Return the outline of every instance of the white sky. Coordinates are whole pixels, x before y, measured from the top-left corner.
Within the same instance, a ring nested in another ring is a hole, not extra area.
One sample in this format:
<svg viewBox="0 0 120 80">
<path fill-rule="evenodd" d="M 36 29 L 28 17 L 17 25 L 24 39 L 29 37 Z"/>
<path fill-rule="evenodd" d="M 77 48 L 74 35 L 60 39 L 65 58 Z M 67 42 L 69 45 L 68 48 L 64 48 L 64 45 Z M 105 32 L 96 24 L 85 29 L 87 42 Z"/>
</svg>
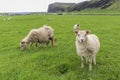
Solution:
<svg viewBox="0 0 120 80">
<path fill-rule="evenodd" d="M 48 5 L 51 3 L 58 2 L 73 3 L 78 3 L 82 1 L 86 1 L 84 0 L 0 0 L 0 12 L 47 12 Z"/>
</svg>

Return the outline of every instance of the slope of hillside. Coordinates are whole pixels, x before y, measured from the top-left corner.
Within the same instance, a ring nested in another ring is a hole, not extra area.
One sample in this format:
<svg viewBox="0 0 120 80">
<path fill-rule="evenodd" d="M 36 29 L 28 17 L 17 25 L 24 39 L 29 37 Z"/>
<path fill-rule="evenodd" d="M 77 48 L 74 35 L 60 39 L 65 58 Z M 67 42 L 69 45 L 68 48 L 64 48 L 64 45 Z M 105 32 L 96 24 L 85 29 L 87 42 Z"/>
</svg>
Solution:
<svg viewBox="0 0 120 80">
<path fill-rule="evenodd" d="M 114 4 L 107 8 L 108 9 L 116 10 L 120 10 L 120 0 L 116 0 Z"/>
<path fill-rule="evenodd" d="M 59 12 L 57 11 L 63 12 L 67 11 L 67 9 L 68 7 L 76 5 L 75 3 L 62 3 L 56 2 L 51 4 L 50 4 L 48 8 L 48 12 Z"/>
<path fill-rule="evenodd" d="M 71 3 L 56 3 L 50 4 L 48 8 L 48 12 L 66 12 L 81 11 L 87 9 L 98 9 L 96 8 L 103 10 L 109 9 L 110 10 L 119 10 L 120 9 L 120 5 L 118 4 L 120 4 L 120 0 L 89 0 L 91 1 L 86 1 L 78 3 L 79 4 Z"/>
</svg>

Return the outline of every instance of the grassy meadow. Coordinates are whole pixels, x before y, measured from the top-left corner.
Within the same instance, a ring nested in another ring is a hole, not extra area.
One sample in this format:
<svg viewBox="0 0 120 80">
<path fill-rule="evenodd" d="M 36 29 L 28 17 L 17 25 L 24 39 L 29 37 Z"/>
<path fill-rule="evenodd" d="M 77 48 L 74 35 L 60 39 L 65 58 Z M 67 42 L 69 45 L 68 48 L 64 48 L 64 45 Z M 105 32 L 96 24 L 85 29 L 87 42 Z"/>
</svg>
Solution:
<svg viewBox="0 0 120 80">
<path fill-rule="evenodd" d="M 8 16 L 0 16 L 0 80 L 120 80 L 120 16 L 100 16 L 78 15 L 25 15 L 15 15 L 17 16 L 12 16 L 11 20 L 2 20 L 8 18 Z M 99 52 L 97 55 L 97 65 L 93 65 L 93 70 L 90 72 L 88 69 L 88 63 L 85 63 L 85 67 L 81 69 L 80 66 L 80 59 L 77 54 L 76 51 L 75 40 L 75 36 L 73 32 L 73 25 L 77 23 L 81 24 L 80 25 L 80 29 L 83 30 L 91 30 L 91 33 L 96 34 L 99 38 L 101 43 L 101 47 Z M 50 43 L 48 46 L 41 46 L 37 47 L 33 46 L 30 49 L 29 45 L 25 51 L 20 51 L 19 46 L 20 40 L 26 36 L 31 29 L 38 28 L 42 26 L 42 25 L 46 24 L 49 25 L 53 27 L 55 31 L 55 36 L 57 39 L 57 45 L 56 47 L 52 47 Z"/>
</svg>

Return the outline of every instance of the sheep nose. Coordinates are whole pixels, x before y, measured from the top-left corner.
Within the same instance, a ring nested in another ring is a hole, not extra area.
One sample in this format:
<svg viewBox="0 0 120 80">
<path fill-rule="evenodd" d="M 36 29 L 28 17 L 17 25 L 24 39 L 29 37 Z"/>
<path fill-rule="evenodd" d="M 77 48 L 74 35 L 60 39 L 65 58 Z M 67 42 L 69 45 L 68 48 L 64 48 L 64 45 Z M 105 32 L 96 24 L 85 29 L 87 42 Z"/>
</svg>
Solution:
<svg viewBox="0 0 120 80">
<path fill-rule="evenodd" d="M 81 39 L 81 42 L 85 41 L 83 40 L 85 39 Z"/>
</svg>

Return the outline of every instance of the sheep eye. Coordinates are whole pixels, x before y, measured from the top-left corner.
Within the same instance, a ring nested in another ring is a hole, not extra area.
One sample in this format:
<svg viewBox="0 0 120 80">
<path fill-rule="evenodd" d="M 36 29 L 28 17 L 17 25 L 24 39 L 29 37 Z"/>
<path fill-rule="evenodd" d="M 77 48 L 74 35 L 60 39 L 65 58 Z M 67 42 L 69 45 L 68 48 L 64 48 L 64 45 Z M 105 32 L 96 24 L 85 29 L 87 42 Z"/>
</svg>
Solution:
<svg viewBox="0 0 120 80">
<path fill-rule="evenodd" d="M 80 34 L 77 35 L 80 36 Z"/>
</svg>

